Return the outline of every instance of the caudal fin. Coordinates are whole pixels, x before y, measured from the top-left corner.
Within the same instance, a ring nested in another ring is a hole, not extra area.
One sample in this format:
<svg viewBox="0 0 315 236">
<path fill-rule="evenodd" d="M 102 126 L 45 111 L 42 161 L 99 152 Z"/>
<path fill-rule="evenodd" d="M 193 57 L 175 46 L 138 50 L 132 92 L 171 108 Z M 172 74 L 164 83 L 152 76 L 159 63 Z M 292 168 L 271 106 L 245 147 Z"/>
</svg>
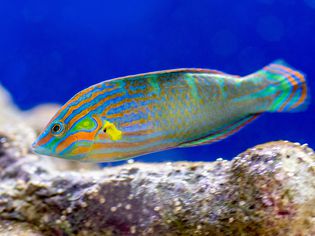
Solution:
<svg viewBox="0 0 315 236">
<path fill-rule="evenodd" d="M 274 100 L 268 110 L 272 112 L 293 112 L 302 111 L 306 109 L 308 105 L 309 101 L 309 95 L 308 88 L 306 83 L 305 76 L 300 72 L 296 70 L 289 67 L 284 61 L 279 60 L 272 63 L 265 67 L 260 71 L 258 73 L 264 76 L 271 82 L 271 86 L 274 86 L 276 90 L 276 96 Z"/>
</svg>

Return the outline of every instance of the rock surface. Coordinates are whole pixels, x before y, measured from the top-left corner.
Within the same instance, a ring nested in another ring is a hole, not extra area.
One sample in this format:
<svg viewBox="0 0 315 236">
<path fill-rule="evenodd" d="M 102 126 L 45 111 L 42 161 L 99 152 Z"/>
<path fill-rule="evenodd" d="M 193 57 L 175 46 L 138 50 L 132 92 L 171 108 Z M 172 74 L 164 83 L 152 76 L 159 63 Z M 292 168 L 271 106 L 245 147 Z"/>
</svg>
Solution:
<svg viewBox="0 0 315 236">
<path fill-rule="evenodd" d="M 37 228 L 29 224 L 25 223 L 18 222 L 12 221 L 1 220 L 0 223 L 0 235 L 11 236 L 42 236 L 46 235 L 42 232 Z"/>
<path fill-rule="evenodd" d="M 9 108 L 7 116 L 1 116 L 0 134 L 0 235 L 209 235 L 315 235 L 315 156 L 313 151 L 305 145 L 281 141 L 268 143 L 249 149 L 231 161 L 219 160 L 209 163 L 188 163 L 184 162 L 152 164 L 134 163 L 102 170 L 94 166 L 84 169 L 74 166 L 64 169 L 65 163 L 53 158 L 33 155 L 28 148 L 35 136 L 35 132 L 22 118 L 17 108 Z M 5 113 L 3 108 L 0 113 Z"/>
</svg>

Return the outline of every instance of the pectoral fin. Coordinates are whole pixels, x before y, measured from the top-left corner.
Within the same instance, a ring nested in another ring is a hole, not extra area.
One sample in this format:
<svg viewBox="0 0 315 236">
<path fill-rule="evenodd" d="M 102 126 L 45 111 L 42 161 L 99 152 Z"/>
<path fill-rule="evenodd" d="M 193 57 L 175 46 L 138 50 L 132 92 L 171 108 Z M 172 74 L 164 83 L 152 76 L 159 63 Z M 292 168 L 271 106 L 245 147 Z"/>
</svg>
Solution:
<svg viewBox="0 0 315 236">
<path fill-rule="evenodd" d="M 108 121 L 106 121 L 104 125 L 103 130 L 107 135 L 108 133 L 108 135 L 112 141 L 117 141 L 121 139 L 122 137 L 122 132 L 112 123 Z"/>
<path fill-rule="evenodd" d="M 217 131 L 199 139 L 189 142 L 180 144 L 179 147 L 189 147 L 203 145 L 218 141 L 223 139 L 237 132 L 246 125 L 258 117 L 261 114 L 253 114 L 239 120 L 228 125 Z"/>
</svg>

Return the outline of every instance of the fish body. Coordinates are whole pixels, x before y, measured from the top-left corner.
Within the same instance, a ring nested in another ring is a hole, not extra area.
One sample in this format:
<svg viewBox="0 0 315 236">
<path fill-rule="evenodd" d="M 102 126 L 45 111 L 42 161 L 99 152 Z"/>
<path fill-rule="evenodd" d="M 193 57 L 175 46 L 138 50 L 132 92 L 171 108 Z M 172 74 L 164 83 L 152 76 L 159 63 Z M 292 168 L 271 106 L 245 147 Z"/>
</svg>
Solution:
<svg viewBox="0 0 315 236">
<path fill-rule="evenodd" d="M 187 147 L 207 144 L 223 139 L 232 134 L 264 112 L 291 111 L 299 111 L 305 109 L 307 105 L 308 92 L 304 76 L 299 72 L 290 68 L 281 62 L 275 62 L 250 75 L 243 77 L 227 74 L 216 70 L 198 69 L 179 69 L 142 74 L 105 81 L 90 87 L 78 93 L 59 110 L 33 145 L 35 152 L 48 155 L 74 160 L 97 162 L 103 162 L 119 160 L 177 147 Z"/>
</svg>

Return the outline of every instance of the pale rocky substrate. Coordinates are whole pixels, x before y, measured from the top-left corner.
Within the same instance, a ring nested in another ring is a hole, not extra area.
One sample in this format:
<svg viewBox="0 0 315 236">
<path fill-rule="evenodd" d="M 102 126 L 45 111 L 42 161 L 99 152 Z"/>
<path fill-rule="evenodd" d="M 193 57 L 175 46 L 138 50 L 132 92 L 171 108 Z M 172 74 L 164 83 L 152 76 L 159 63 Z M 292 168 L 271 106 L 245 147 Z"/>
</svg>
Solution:
<svg viewBox="0 0 315 236">
<path fill-rule="evenodd" d="M 312 150 L 306 146 L 282 141 L 269 143 L 252 148 L 230 161 L 219 160 L 211 163 L 169 163 L 151 164 L 137 163 L 100 170 L 96 167 L 90 166 L 87 170 L 71 165 L 64 166 L 68 162 L 46 157 L 42 157 L 31 154 L 28 147 L 35 137 L 33 129 L 26 123 L 18 109 L 6 104 L 1 111 L 0 133 L 0 222 L 0 235 L 273 235 L 315 235 L 315 156 Z"/>
</svg>

